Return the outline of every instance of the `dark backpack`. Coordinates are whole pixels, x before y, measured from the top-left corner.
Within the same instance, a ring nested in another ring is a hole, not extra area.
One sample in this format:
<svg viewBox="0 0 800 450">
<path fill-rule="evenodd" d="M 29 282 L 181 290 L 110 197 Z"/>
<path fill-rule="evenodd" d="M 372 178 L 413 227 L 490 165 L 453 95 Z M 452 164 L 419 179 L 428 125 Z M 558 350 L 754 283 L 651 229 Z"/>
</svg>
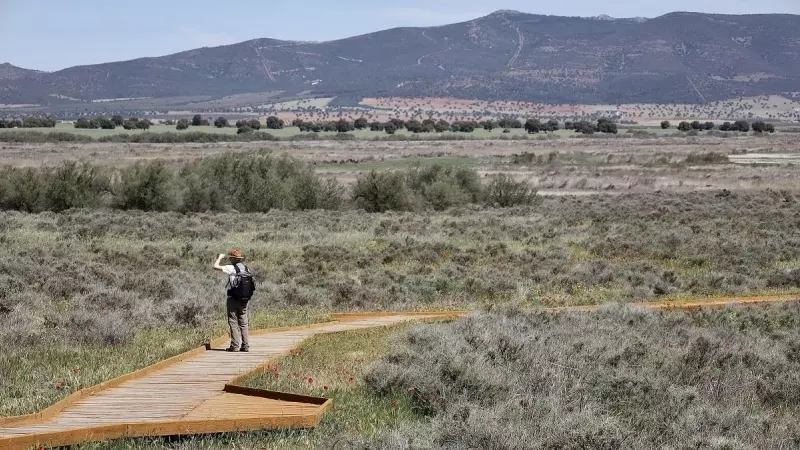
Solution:
<svg viewBox="0 0 800 450">
<path fill-rule="evenodd" d="M 240 271 L 237 263 L 233 265 L 236 273 L 230 281 L 230 285 L 228 291 L 230 296 L 237 300 L 248 301 L 250 300 L 255 290 L 255 283 L 251 273 L 249 271 L 245 265 L 245 271 Z"/>
</svg>

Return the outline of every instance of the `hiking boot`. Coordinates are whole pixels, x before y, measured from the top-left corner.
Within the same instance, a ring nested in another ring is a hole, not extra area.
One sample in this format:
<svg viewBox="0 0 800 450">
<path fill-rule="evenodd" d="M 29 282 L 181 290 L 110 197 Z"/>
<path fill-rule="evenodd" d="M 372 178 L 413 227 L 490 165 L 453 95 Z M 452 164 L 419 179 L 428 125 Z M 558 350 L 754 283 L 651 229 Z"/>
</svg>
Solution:
<svg viewBox="0 0 800 450">
<path fill-rule="evenodd" d="M 241 346 L 240 352 L 249 352 L 249 346 L 243 346 L 242 348 Z"/>
<path fill-rule="evenodd" d="M 228 352 L 236 352 L 240 351 L 239 349 L 233 346 L 231 346 L 225 350 Z"/>
</svg>

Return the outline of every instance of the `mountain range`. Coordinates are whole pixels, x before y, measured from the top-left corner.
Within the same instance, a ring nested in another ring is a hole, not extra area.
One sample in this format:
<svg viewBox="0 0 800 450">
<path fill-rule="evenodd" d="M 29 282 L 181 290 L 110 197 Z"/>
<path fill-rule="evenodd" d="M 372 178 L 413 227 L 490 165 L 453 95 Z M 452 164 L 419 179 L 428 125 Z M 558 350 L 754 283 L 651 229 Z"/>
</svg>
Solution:
<svg viewBox="0 0 800 450">
<path fill-rule="evenodd" d="M 519 100 L 555 103 L 701 103 L 743 96 L 800 91 L 800 16 L 779 14 L 734 15 L 676 12 L 653 18 L 616 19 L 605 16 L 593 18 L 546 16 L 503 10 L 470 21 L 435 27 L 403 27 L 327 42 L 285 41 L 265 38 L 211 48 L 206 47 L 160 57 L 73 67 L 54 72 L 31 71 L 6 64 L 0 65 L 0 104 L 77 104 L 98 99 L 197 96 L 220 97 L 239 93 L 276 91 L 303 96 L 334 96 L 343 104 L 374 96 L 447 97 L 488 100 Z"/>
</svg>

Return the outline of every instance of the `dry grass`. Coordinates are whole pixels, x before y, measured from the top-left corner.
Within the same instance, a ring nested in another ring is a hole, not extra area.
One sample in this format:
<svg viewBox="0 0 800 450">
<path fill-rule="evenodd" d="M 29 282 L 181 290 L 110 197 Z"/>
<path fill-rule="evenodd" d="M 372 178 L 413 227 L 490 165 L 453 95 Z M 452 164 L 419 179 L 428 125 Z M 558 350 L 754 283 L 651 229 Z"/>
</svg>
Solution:
<svg viewBox="0 0 800 450">
<path fill-rule="evenodd" d="M 431 417 L 431 421 L 409 425 L 399 432 L 386 432 L 380 440 L 352 444 L 347 448 L 397 450 L 485 448 L 492 449 L 618 449 L 622 448 L 717 449 L 792 449 L 800 443 L 800 428 L 797 423 L 800 370 L 798 322 L 800 307 L 795 303 L 764 308 L 734 308 L 720 312 L 692 313 L 653 313 L 624 308 L 607 308 L 593 313 L 478 315 L 461 320 L 449 326 L 415 326 L 406 334 L 404 343 L 366 375 L 376 394 L 391 396 L 402 395 Z"/>
</svg>

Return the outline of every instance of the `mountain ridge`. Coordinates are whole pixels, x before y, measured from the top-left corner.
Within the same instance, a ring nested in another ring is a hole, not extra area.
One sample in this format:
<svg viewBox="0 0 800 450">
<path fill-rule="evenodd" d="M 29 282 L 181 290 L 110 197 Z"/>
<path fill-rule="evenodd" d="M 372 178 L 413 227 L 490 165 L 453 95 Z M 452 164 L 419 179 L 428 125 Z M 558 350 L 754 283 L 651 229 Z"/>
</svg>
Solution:
<svg viewBox="0 0 800 450">
<path fill-rule="evenodd" d="M 233 44 L 192 49 L 168 55 L 71 67 L 53 72 L 32 71 L 7 64 L 0 66 L 0 103 L 29 103 L 48 104 L 116 98 L 167 97 L 204 95 L 213 97 L 252 92 L 277 91 L 352 99 L 370 96 L 411 96 L 471 98 L 483 100 L 516 100 L 564 103 L 700 103 L 734 97 L 795 91 L 800 75 L 800 16 L 788 14 L 725 15 L 677 11 L 653 18 L 564 17 L 531 14 L 500 9 L 488 15 L 463 22 L 432 27 L 400 27 L 328 41 L 294 41 L 260 38 Z"/>
</svg>

